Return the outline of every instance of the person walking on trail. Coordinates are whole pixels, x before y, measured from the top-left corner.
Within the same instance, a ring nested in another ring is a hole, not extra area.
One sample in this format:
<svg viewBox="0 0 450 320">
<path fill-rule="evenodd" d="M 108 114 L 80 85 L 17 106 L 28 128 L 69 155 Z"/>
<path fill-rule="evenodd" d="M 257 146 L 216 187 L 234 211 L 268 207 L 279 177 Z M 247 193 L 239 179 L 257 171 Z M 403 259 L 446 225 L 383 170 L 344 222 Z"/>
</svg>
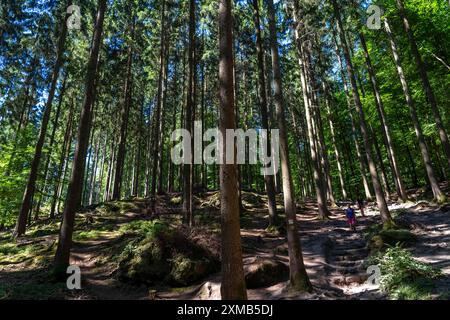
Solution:
<svg viewBox="0 0 450 320">
<path fill-rule="evenodd" d="M 358 205 L 358 209 L 360 210 L 362 218 L 363 217 L 365 217 L 364 209 L 365 207 L 364 200 L 360 198 L 359 197 L 357 201 Z"/>
<path fill-rule="evenodd" d="M 356 219 L 355 210 L 353 209 L 351 204 L 348 204 L 348 206 L 345 210 L 345 212 L 347 219 L 348 224 L 351 231 L 356 231 Z"/>
</svg>

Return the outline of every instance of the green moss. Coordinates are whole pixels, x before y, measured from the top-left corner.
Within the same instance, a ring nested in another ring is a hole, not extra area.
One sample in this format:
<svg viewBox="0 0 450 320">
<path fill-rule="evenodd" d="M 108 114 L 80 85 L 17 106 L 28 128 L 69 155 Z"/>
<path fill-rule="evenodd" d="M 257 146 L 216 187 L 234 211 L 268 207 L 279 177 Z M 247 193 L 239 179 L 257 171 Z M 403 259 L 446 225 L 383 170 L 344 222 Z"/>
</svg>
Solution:
<svg viewBox="0 0 450 320">
<path fill-rule="evenodd" d="M 276 236 L 281 236 L 286 234 L 286 230 L 285 226 L 279 223 L 277 224 L 272 224 L 267 227 L 265 231 L 270 234 Z"/>
<path fill-rule="evenodd" d="M 430 300 L 432 297 L 430 292 L 432 288 L 432 284 L 430 282 L 416 281 L 415 282 L 402 284 L 397 287 L 390 292 L 390 298 L 397 300 Z"/>
<path fill-rule="evenodd" d="M 131 201 L 127 201 L 123 200 L 125 201 L 115 201 L 103 203 L 97 206 L 94 211 L 97 215 L 106 216 L 110 215 L 123 214 L 129 211 L 138 209 L 138 204 L 135 202 Z"/>
<path fill-rule="evenodd" d="M 447 201 L 447 198 L 445 194 L 440 194 L 442 195 L 437 198 L 433 200 L 435 201 L 435 202 L 442 205 L 443 204 Z"/>
<path fill-rule="evenodd" d="M 102 234 L 106 234 L 105 233 L 104 231 L 96 230 L 87 230 L 85 231 L 78 231 L 74 232 L 73 236 L 73 240 L 76 241 L 84 241 L 99 238 Z"/>
<path fill-rule="evenodd" d="M 406 245 L 410 245 L 416 242 L 417 240 L 417 236 L 407 230 L 403 229 L 396 230 L 392 229 L 390 230 L 382 230 L 379 234 L 379 235 L 386 244 L 393 245 L 399 244 Z"/>
<path fill-rule="evenodd" d="M 182 202 L 182 197 L 180 196 L 175 196 L 177 197 L 173 197 L 170 199 L 170 203 L 174 205 L 180 205 Z"/>
<path fill-rule="evenodd" d="M 256 193 L 250 192 L 242 192 L 241 197 L 242 203 L 244 206 L 249 208 L 261 205 L 262 204 L 266 203 L 267 200 L 262 198 L 266 198 Z"/>
<path fill-rule="evenodd" d="M 158 220 L 147 221 L 139 220 L 131 222 L 123 226 L 118 231 L 123 234 L 131 233 L 139 236 L 146 237 L 150 237 L 157 236 L 161 234 L 170 232 L 169 226 L 166 222 L 156 219 Z"/>
<path fill-rule="evenodd" d="M 161 222 L 150 224 L 149 220 L 146 224 L 134 224 L 134 230 L 135 234 L 146 235 L 143 237 L 137 237 L 124 248 L 118 260 L 119 268 L 119 279 L 123 281 L 129 281 L 138 284 L 154 285 L 162 282 L 166 282 L 173 285 L 180 285 L 184 286 L 189 285 L 211 272 L 216 270 L 218 265 L 217 261 L 204 249 L 191 242 L 191 240 L 183 233 Z M 136 234 L 136 227 L 138 231 Z"/>
<path fill-rule="evenodd" d="M 16 254 L 20 252 L 21 250 L 22 249 L 15 244 L 13 243 L 3 243 L 5 244 L 0 244 L 0 260 L 2 255 L 3 256 L 4 256 Z"/>
<path fill-rule="evenodd" d="M 388 219 L 388 220 L 383 222 L 383 230 L 391 230 L 396 228 L 397 227 L 393 219 Z"/>
<path fill-rule="evenodd" d="M 171 261 L 171 270 L 169 276 L 169 281 L 175 285 L 179 285 L 186 286 L 202 278 L 210 269 L 210 263 L 207 258 L 193 259 L 182 254 L 177 254 Z"/>
</svg>

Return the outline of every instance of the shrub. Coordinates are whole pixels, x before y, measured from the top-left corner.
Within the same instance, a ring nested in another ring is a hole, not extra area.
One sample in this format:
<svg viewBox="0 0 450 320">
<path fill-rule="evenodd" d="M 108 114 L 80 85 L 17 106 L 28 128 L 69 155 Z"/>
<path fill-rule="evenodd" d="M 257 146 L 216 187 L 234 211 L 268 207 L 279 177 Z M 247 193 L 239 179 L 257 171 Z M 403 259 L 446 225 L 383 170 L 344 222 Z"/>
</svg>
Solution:
<svg viewBox="0 0 450 320">
<path fill-rule="evenodd" d="M 430 295 L 433 284 L 432 280 L 437 278 L 441 275 L 440 271 L 425 263 L 419 261 L 413 258 L 409 251 L 398 246 L 388 248 L 384 253 L 380 252 L 369 259 L 369 263 L 378 265 L 381 270 L 380 288 L 384 291 L 389 293 L 390 296 L 395 299 L 430 299 Z"/>
</svg>

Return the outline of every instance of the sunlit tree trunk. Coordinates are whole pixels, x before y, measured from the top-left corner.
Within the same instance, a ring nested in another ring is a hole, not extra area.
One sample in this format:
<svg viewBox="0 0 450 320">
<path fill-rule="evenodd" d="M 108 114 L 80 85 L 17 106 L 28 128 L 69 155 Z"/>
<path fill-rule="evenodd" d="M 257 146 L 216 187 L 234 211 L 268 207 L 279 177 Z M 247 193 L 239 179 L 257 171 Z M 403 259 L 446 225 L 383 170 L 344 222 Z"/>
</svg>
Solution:
<svg viewBox="0 0 450 320">
<path fill-rule="evenodd" d="M 364 35 L 360 32 L 359 35 L 365 58 L 368 72 L 375 98 L 377 109 L 381 124 L 381 132 L 384 139 L 389 161 L 391 166 L 396 189 L 398 197 L 403 201 L 407 201 L 407 196 L 400 170 L 398 166 L 398 163 L 390 131 L 384 106 L 377 82 L 375 74 L 367 47 Z"/>
</svg>

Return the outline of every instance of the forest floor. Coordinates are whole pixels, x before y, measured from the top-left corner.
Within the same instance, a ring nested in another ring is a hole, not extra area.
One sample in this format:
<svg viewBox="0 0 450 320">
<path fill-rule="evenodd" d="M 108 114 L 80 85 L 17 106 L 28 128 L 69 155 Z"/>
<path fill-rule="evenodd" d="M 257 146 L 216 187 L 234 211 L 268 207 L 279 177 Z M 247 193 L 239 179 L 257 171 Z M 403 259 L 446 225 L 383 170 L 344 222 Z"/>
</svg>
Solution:
<svg viewBox="0 0 450 320">
<path fill-rule="evenodd" d="M 172 287 L 168 285 L 149 286 L 126 283 L 118 279 L 118 257 L 131 240 L 130 234 L 124 231 L 137 222 L 154 219 L 150 212 L 148 201 L 144 198 L 103 204 L 85 209 L 77 218 L 71 262 L 81 268 L 82 290 L 68 290 L 65 283 L 49 281 L 50 268 L 58 232 L 58 223 L 43 221 L 31 227 L 25 236 L 13 242 L 8 231 L 0 233 L 0 299 L 220 299 L 220 273 L 214 273 L 188 287 Z M 314 201 L 299 204 L 297 216 L 306 267 L 314 288 L 312 293 L 296 294 L 287 289 L 288 272 L 284 272 L 277 283 L 263 288 L 248 289 L 249 299 L 389 299 L 388 295 L 376 285 L 368 284 L 367 261 L 370 251 L 368 237 L 373 227 L 380 224 L 380 217 L 373 203 L 366 207 L 366 216 L 362 218 L 357 210 L 358 219 L 356 232 L 349 231 L 342 208 L 332 208 L 330 220 L 318 220 Z M 417 236 L 417 242 L 408 249 L 414 258 L 441 269 L 443 275 L 435 280 L 429 299 L 448 299 L 450 292 L 450 205 L 441 206 L 419 199 L 423 196 L 420 191 L 410 192 L 415 201 L 402 204 L 390 203 L 389 207 L 397 222 Z M 241 231 L 245 270 L 264 260 L 276 261 L 288 265 L 287 243 L 284 235 L 267 230 L 267 212 L 265 204 L 266 196 L 246 191 L 243 195 L 244 210 L 241 215 Z M 193 238 L 218 254 L 220 250 L 220 221 L 217 192 L 209 192 L 196 199 L 196 227 L 189 231 Z M 170 221 L 171 225 L 181 226 L 179 193 L 159 196 L 157 210 L 160 219 Z M 279 197 L 277 207 L 282 213 L 282 201 Z M 447 194 L 450 186 L 445 185 Z"/>
</svg>

